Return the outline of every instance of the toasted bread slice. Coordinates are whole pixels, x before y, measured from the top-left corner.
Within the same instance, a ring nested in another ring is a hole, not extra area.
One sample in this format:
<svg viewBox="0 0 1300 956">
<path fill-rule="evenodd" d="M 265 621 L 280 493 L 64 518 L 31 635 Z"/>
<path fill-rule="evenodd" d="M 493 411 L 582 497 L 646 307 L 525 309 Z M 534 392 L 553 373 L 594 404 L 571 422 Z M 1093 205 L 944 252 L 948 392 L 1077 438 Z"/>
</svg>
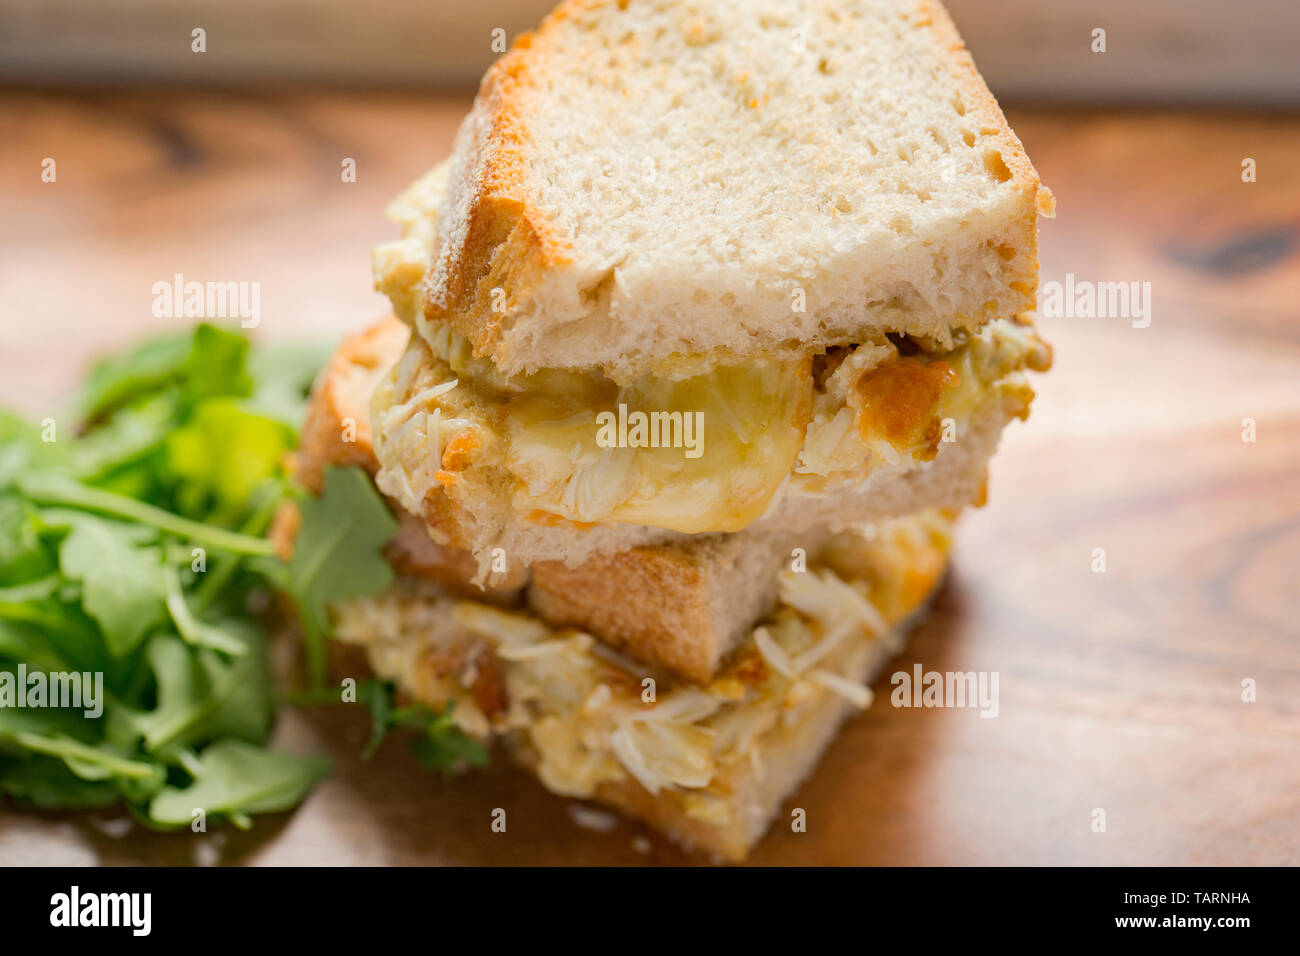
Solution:
<svg viewBox="0 0 1300 956">
<path fill-rule="evenodd" d="M 529 605 L 540 617 L 555 626 L 572 627 L 603 637 L 607 642 L 643 660 L 654 662 L 689 680 L 704 683 L 713 678 L 723 660 L 776 600 L 776 572 L 791 556 L 792 542 L 743 534 L 710 536 L 680 543 L 594 556 L 575 569 L 559 561 L 534 564 L 532 581 L 527 593 Z"/>
<path fill-rule="evenodd" d="M 498 741 L 553 793 L 607 803 L 649 823 L 683 844 L 723 859 L 741 860 L 765 831 L 782 803 L 814 766 L 846 714 L 871 703 L 867 682 L 901 646 L 903 632 L 944 576 L 950 537 L 948 519 L 931 513 L 889 523 L 869 535 L 849 534 L 832 541 L 826 561 L 814 554 L 806 571 L 784 570 L 777 575 L 780 603 L 744 639 L 723 670 L 706 685 L 691 684 L 613 652 L 582 632 L 548 625 L 527 612 L 510 612 L 449 598 L 432 586 L 402 582 L 374 597 L 337 602 L 331 609 L 340 641 L 364 649 L 370 668 L 418 701 L 440 708 L 454 701 L 451 718 L 465 733 Z"/>
<path fill-rule="evenodd" d="M 889 331 L 937 337 L 1031 308 L 1037 282 L 1037 216 L 1052 213 L 1052 202 L 941 5 L 933 0 L 873 0 L 809 4 L 800 0 L 637 0 L 567 0 L 490 69 L 457 139 L 446 180 L 421 329 L 448 323 L 508 375 L 544 368 L 601 367 L 624 379 L 654 371 L 685 356 L 749 358 L 798 342 L 812 350 L 867 341 Z"/>
</svg>

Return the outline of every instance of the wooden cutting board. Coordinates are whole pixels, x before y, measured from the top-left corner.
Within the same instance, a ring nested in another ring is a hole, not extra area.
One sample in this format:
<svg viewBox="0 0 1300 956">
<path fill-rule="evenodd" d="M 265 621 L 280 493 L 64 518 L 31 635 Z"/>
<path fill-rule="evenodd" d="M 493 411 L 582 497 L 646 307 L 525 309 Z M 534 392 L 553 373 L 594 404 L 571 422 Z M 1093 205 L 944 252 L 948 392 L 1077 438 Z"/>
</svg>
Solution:
<svg viewBox="0 0 1300 956">
<path fill-rule="evenodd" d="M 848 726 L 792 803 L 808 811 L 808 832 L 773 831 L 752 856 L 757 864 L 1035 863 L 1202 864 L 1300 863 L 1300 180 L 1300 118 L 1235 114 L 1012 112 L 1011 120 L 1059 201 L 1059 219 L 1042 224 L 1042 281 L 1150 281 L 1153 320 L 1146 329 L 1122 319 L 1046 318 L 1040 324 L 1058 354 L 1028 423 L 1012 425 L 992 469 L 989 506 L 964 518 L 951 579 L 896 667 L 999 672 L 1002 706 L 995 720 L 968 710 L 891 709 L 887 693 Z M 70 390 L 94 353 L 172 324 L 150 316 L 151 284 L 176 274 L 262 282 L 262 336 L 337 336 L 383 311 L 368 277 L 368 247 L 392 234 L 382 204 L 447 151 L 466 101 L 409 95 L 43 94 L 7 91 L 0 114 L 0 315 L 0 401 L 42 416 Z M 521 864 L 688 862 L 692 859 L 638 826 L 611 818 L 607 833 L 575 823 L 572 807 L 508 766 L 450 781 L 419 771 L 397 745 L 364 764 L 357 759 L 366 731 L 364 714 L 285 712 L 277 734 L 286 747 L 329 751 L 338 772 L 294 814 L 259 820 L 253 831 L 158 836 L 132 827 L 117 814 L 0 815 L 0 863 Z M 57 183 L 40 182 L 42 158 L 57 159 Z M 491 833 L 490 813 L 508 809 L 507 833 Z M 1257 161 L 1258 182 L 1240 180 L 1245 157 Z M 340 180 L 344 159 L 357 160 L 357 182 Z M 1242 442 L 1244 418 L 1255 419 L 1258 440 Z M 1242 680 L 1255 681 L 1257 701 L 1242 702 Z M 1106 832 L 1091 829 L 1095 808 L 1106 811 Z M 1105 549 L 1107 571 L 1092 571 L 1096 548 Z"/>
</svg>

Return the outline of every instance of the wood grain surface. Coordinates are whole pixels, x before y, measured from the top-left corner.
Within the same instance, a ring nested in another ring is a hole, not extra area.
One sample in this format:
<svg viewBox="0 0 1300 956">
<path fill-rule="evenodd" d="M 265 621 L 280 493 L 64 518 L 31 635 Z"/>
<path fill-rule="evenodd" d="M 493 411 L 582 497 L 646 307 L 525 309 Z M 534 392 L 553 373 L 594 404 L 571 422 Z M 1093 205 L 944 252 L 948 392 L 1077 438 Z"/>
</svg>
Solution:
<svg viewBox="0 0 1300 956">
<path fill-rule="evenodd" d="M 791 803 L 808 811 L 808 833 L 775 830 L 752 855 L 756 864 L 1114 863 L 1195 864 L 1300 863 L 1300 179 L 1300 118 L 1233 114 L 1008 112 L 1058 203 L 1059 219 L 1042 224 L 1042 280 L 1150 281 L 1153 321 L 1142 329 L 1123 319 L 1047 318 L 1040 324 L 1058 356 L 1028 423 L 1012 425 L 992 469 L 989 505 L 963 519 L 952 577 L 896 667 L 999 672 L 1002 706 L 995 720 L 968 710 L 891 709 L 887 693 L 847 728 Z M 173 324 L 150 316 L 151 284 L 180 272 L 195 279 L 256 280 L 262 284 L 262 337 L 333 336 L 371 320 L 383 307 L 370 285 L 367 248 L 392 234 L 381 207 L 399 188 L 445 154 L 466 101 L 407 95 L 48 94 L 7 90 L 0 105 L 0 401 L 39 415 L 57 407 L 94 353 Z M 641 827 L 621 821 L 607 834 L 575 825 L 570 802 L 549 796 L 525 774 L 502 766 L 449 782 L 417 770 L 398 745 L 363 765 L 364 714 L 285 712 L 277 732 L 285 747 L 327 749 L 338 770 L 296 813 L 260 820 L 253 831 L 159 836 L 131 827 L 117 814 L 26 815 L 0 805 L 0 863 L 470 864 L 695 862 Z M 491 810 L 508 808 L 509 832 L 490 832 Z M 57 183 L 40 182 L 42 158 L 56 158 Z M 339 163 L 356 158 L 358 182 L 342 183 Z M 1240 181 L 1244 157 L 1258 162 L 1258 182 Z M 1106 810 L 1107 832 L 1091 831 L 1093 808 Z M 1094 548 L 1105 548 L 1107 571 L 1091 571 Z M 1258 701 L 1241 701 L 1244 679 L 1256 681 Z M 1242 442 L 1245 418 L 1256 421 L 1257 441 Z"/>
</svg>

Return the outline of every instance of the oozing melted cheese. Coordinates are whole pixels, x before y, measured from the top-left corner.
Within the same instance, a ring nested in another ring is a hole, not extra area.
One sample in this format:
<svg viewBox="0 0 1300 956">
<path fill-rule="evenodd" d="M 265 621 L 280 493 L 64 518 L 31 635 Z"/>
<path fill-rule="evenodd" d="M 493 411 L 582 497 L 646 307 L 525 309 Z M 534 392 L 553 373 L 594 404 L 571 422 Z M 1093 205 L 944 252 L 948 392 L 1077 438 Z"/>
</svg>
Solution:
<svg viewBox="0 0 1300 956">
<path fill-rule="evenodd" d="M 486 460 L 508 476 L 511 508 L 526 521 L 582 525 L 620 521 L 689 533 L 730 532 L 746 527 L 766 511 L 788 478 L 802 492 L 817 493 L 837 482 L 862 479 L 879 467 L 905 468 L 936 457 L 944 421 L 951 419 L 959 435 L 978 411 L 992 404 L 1023 414 L 1032 396 L 1021 370 L 1047 367 L 1050 353 L 1029 327 L 999 320 L 948 351 L 901 356 L 889 341 L 840 350 L 816 379 L 811 356 L 775 355 L 674 377 L 652 375 L 622 386 L 598 373 L 554 370 L 507 378 L 487 359 L 474 357 L 467 342 L 444 326 L 430 327 L 431 348 L 416 345 L 376 394 L 380 457 L 388 471 L 398 467 L 407 481 L 383 482 L 411 491 L 399 497 L 414 511 L 432 485 L 453 483 L 470 464 Z M 637 412 L 657 416 L 663 431 L 659 447 L 644 447 L 653 436 L 635 427 Z M 611 432 L 610 421 L 631 426 Z"/>
<path fill-rule="evenodd" d="M 763 514 L 796 460 L 811 411 L 812 384 L 808 359 L 769 359 L 676 380 L 648 378 L 619 389 L 611 384 L 594 404 L 589 397 L 531 390 L 510 400 L 505 418 L 507 466 L 521 481 L 515 497 L 516 510 L 535 509 L 578 522 L 617 521 L 663 527 L 686 533 L 739 530 Z M 657 439 L 661 447 L 629 447 Z M 619 419 L 632 424 L 619 432 Z M 639 424 L 632 415 L 646 413 Z"/>
</svg>

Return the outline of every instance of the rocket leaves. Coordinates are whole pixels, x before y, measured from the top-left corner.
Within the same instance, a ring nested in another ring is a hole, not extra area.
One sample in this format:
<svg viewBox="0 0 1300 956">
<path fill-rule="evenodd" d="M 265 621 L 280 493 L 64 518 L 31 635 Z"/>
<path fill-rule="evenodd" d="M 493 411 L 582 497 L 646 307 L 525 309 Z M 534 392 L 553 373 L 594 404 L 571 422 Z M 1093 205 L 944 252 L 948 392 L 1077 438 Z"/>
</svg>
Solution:
<svg viewBox="0 0 1300 956">
<path fill-rule="evenodd" d="M 71 808 L 125 803 L 142 823 L 161 828 L 189 825 L 194 808 L 245 826 L 251 814 L 288 809 L 299 801 L 327 770 L 321 757 L 297 757 L 266 749 L 276 707 L 264 631 L 248 609 L 291 573 L 265 536 L 276 504 L 294 492 L 285 466 L 313 373 L 304 357 L 320 350 L 297 350 L 290 362 L 260 360 L 240 332 L 206 325 L 154 341 L 95 365 L 70 416 L 37 424 L 0 410 L 0 793 L 29 806 Z M 319 616 L 323 590 L 345 577 L 364 584 L 379 577 L 328 553 L 310 573 L 296 574 Z M 19 703 L 65 674 L 80 674 L 84 688 L 99 687 L 97 706 L 23 706 Z"/>
<path fill-rule="evenodd" d="M 394 574 L 379 550 L 396 531 L 397 523 L 362 470 L 354 468 L 344 469 L 329 467 L 325 472 L 323 495 L 305 500 L 301 503 L 302 525 L 295 544 L 294 555 L 282 579 L 283 587 L 296 598 L 306 640 L 309 666 L 313 682 L 319 685 L 324 678 L 324 641 L 327 628 L 326 602 L 377 592 L 390 583 Z"/>
</svg>

